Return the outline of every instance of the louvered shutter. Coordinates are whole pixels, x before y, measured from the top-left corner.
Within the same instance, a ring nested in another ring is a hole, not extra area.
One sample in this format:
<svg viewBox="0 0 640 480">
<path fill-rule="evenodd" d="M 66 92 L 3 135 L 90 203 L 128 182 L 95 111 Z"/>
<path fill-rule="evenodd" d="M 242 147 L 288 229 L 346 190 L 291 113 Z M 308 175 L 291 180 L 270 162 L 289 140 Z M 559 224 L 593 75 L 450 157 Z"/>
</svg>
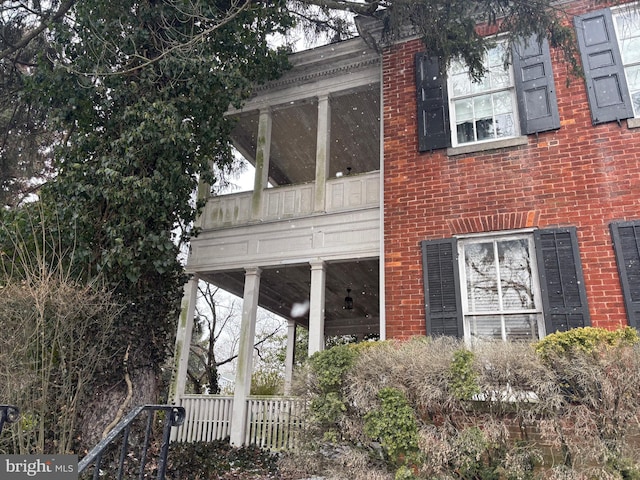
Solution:
<svg viewBox="0 0 640 480">
<path fill-rule="evenodd" d="M 615 222 L 610 225 L 614 249 L 618 266 L 619 274 L 623 292 L 629 325 L 635 328 L 640 328 L 640 221 L 632 222 Z"/>
<path fill-rule="evenodd" d="M 547 334 L 590 325 L 590 318 L 588 308 L 582 268 L 578 248 L 576 227 L 566 228 L 537 230 L 534 235 L 544 314 Z"/>
<path fill-rule="evenodd" d="M 525 134 L 531 134 L 560 128 L 560 121 L 548 42 L 545 38 L 541 44 L 535 35 L 526 41 L 523 40 L 514 44 L 512 54 L 521 130 Z"/>
<path fill-rule="evenodd" d="M 633 109 L 624 74 L 621 56 L 619 50 L 610 9 L 603 9 L 574 18 L 578 41 L 584 72 L 593 125 L 633 117 Z"/>
<path fill-rule="evenodd" d="M 451 143 L 448 106 L 447 85 L 445 76 L 441 74 L 438 57 L 430 57 L 425 53 L 417 53 L 415 59 L 416 75 L 418 135 L 419 151 L 425 151 L 449 147 Z"/>
<path fill-rule="evenodd" d="M 422 249 L 426 312 L 426 329 L 427 335 L 437 336 L 442 335 L 463 338 L 463 321 L 460 294 L 460 283 L 457 256 L 457 243 L 455 239 L 434 240 L 423 241 L 421 245 Z"/>
</svg>

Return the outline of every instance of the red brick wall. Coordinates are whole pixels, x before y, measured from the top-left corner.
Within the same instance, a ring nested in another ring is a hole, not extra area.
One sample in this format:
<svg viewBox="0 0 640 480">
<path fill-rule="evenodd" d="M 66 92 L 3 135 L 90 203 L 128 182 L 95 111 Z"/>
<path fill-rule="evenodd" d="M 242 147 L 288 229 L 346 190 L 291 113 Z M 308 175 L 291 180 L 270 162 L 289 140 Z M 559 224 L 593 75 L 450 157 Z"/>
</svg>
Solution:
<svg viewBox="0 0 640 480">
<path fill-rule="evenodd" d="M 559 62 L 560 52 L 554 52 L 554 73 L 562 127 L 557 131 L 528 136 L 528 145 L 472 154 L 448 157 L 444 149 L 419 154 L 417 147 L 416 99 L 414 54 L 424 48 L 418 39 L 388 48 L 383 54 L 384 142 L 384 218 L 387 339 L 426 334 L 420 240 L 450 237 L 457 233 L 480 232 L 532 226 L 541 227 L 576 226 L 592 322 L 593 326 L 612 328 L 627 324 L 617 269 L 608 226 L 612 220 L 640 219 L 640 129 L 628 129 L 625 122 L 592 126 L 584 83 L 581 78 L 571 77 L 567 86 L 567 66 Z"/>
</svg>

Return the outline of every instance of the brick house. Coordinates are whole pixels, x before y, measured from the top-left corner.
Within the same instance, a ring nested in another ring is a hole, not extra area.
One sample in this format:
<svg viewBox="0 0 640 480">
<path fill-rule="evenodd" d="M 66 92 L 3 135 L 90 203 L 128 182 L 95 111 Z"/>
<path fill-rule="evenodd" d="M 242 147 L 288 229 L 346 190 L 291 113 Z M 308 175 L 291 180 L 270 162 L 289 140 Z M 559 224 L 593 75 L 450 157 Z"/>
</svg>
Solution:
<svg viewBox="0 0 640 480">
<path fill-rule="evenodd" d="M 289 318 L 289 338 L 299 324 L 309 329 L 309 354 L 323 349 L 327 335 L 378 336 L 382 338 L 405 338 L 415 335 L 454 335 L 472 342 L 479 338 L 535 339 L 558 330 L 590 325 L 612 329 L 640 323 L 640 15 L 623 6 L 610 7 L 577 1 L 563 3 L 576 32 L 585 79 L 569 75 L 560 53 L 531 38 L 513 47 L 511 64 L 504 66 L 505 46 L 498 41 L 485 57 L 489 73 L 481 83 L 471 82 L 464 66 L 453 63 L 443 76 L 437 59 L 426 56 L 421 39 L 409 37 L 389 45 L 377 40 L 380 26 L 368 20 L 358 23 L 362 37 L 292 55 L 293 69 L 278 81 L 260 87 L 242 109 L 228 112 L 238 122 L 233 138 L 237 150 L 256 167 L 254 191 L 209 198 L 199 223 L 202 232 L 192 243 L 186 270 L 195 277 L 187 286 L 176 346 L 176 373 L 170 396 L 175 403 L 196 402 L 183 391 L 197 281 L 209 281 L 244 298 L 242 334 L 234 397 L 227 400 L 226 432 L 207 435 L 181 433 L 180 439 L 204 439 L 230 432 L 234 443 L 251 442 L 253 415 L 249 389 L 257 305 Z M 201 414 L 191 420 L 193 432 L 212 419 Z M 299 316 L 290 305 L 306 304 Z M 292 364 L 293 342 L 289 342 L 288 366 Z M 197 406 L 196 411 L 214 411 L 212 406 Z"/>
</svg>

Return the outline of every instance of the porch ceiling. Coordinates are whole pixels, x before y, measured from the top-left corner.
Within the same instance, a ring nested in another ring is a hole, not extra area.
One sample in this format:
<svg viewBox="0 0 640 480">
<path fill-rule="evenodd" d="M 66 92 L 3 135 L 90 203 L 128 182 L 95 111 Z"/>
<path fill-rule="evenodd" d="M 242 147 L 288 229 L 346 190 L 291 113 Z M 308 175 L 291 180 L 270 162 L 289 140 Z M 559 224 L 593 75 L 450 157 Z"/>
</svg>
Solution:
<svg viewBox="0 0 640 480">
<path fill-rule="evenodd" d="M 365 259 L 345 262 L 327 263 L 326 268 L 325 311 L 325 330 L 327 335 L 379 333 L 379 259 Z M 289 265 L 263 269 L 261 277 L 259 301 L 260 306 L 271 312 L 286 318 L 291 318 L 292 305 L 302 303 L 310 298 L 310 265 Z M 242 298 L 244 285 L 244 271 L 231 271 L 200 275 L 203 279 Z M 353 299 L 353 310 L 344 310 L 344 299 L 347 294 L 346 288 L 351 288 L 350 295 Z M 308 311 L 302 317 L 293 318 L 298 324 L 308 327 Z"/>
<path fill-rule="evenodd" d="M 372 84 L 364 88 L 330 97 L 331 123 L 330 130 L 330 179 L 340 173 L 358 173 L 379 170 L 380 126 L 379 84 Z M 272 115 L 272 128 L 269 177 L 274 185 L 297 184 L 314 181 L 315 177 L 316 138 L 318 125 L 317 100 L 311 98 L 304 101 L 274 107 Z M 232 134 L 233 143 L 241 154 L 254 166 L 257 141 L 258 110 L 233 115 L 237 123 Z"/>
</svg>

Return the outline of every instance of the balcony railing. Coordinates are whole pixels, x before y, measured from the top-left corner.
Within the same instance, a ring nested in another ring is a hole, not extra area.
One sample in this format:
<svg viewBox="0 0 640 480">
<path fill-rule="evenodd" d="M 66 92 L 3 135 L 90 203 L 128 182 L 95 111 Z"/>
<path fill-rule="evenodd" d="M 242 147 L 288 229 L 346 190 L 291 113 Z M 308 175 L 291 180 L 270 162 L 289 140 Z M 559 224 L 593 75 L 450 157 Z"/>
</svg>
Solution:
<svg viewBox="0 0 640 480">
<path fill-rule="evenodd" d="M 314 212 L 314 201 L 316 193 L 316 185 L 311 183 L 270 188 L 263 191 L 260 214 L 258 218 L 252 218 L 253 192 L 246 192 L 209 198 L 200 218 L 200 228 L 207 229 L 238 226 L 256 222 L 282 220 L 319 213 L 329 213 L 353 210 L 370 207 L 380 207 L 380 175 L 378 171 L 362 174 L 345 176 L 328 180 L 326 186 L 326 198 L 323 212 Z"/>
<path fill-rule="evenodd" d="M 247 429 L 245 433 L 245 444 L 256 445 L 266 449 L 279 450 L 290 449 L 294 447 L 302 430 L 305 411 L 305 403 L 302 399 L 281 397 L 261 397 L 253 396 L 248 398 L 247 421 Z M 184 423 L 178 427 L 175 436 L 175 440 L 188 442 L 220 440 L 229 436 L 231 431 L 231 418 L 233 397 L 216 395 L 184 395 L 181 399 L 181 406 L 186 410 L 186 417 Z"/>
</svg>

